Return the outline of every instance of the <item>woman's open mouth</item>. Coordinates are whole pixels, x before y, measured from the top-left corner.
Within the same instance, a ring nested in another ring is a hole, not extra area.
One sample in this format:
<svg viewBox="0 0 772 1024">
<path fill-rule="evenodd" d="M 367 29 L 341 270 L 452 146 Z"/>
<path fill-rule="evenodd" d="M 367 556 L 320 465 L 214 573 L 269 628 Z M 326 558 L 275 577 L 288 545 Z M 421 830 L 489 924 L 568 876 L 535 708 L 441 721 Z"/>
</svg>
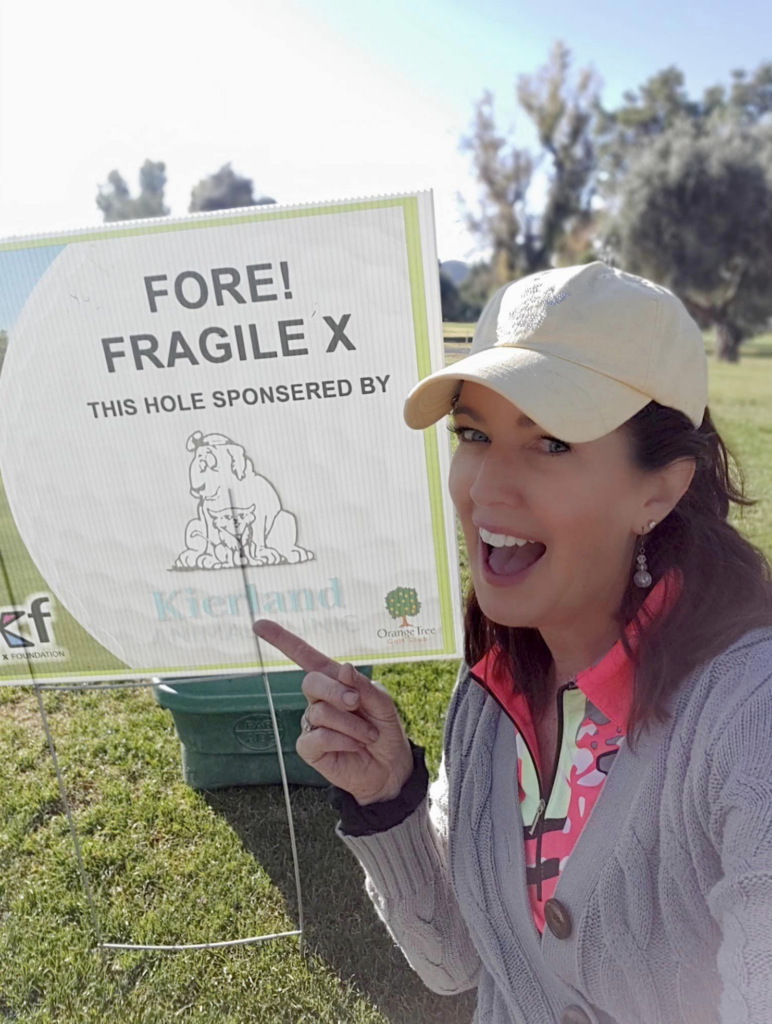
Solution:
<svg viewBox="0 0 772 1024">
<path fill-rule="evenodd" d="M 496 585 L 505 585 L 523 580 L 541 560 L 546 551 L 546 546 L 541 543 L 528 543 L 520 546 L 504 547 L 498 548 L 484 541 L 478 532 L 479 554 L 485 580 Z"/>
</svg>

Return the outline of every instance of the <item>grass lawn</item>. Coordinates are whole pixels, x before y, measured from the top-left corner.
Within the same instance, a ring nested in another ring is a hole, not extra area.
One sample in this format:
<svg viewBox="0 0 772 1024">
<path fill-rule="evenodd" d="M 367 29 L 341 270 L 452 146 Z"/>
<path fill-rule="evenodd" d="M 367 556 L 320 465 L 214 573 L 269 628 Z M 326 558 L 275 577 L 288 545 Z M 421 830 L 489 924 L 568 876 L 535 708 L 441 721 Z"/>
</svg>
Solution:
<svg viewBox="0 0 772 1024">
<path fill-rule="evenodd" d="M 392 941 L 366 895 L 362 870 L 333 833 L 336 816 L 315 787 L 291 786 L 305 916 L 305 957 L 299 956 L 296 936 L 233 949 L 181 953 L 93 952 L 93 935 L 33 694 L 7 689 L 0 693 L 0 1020 L 30 1024 L 108 1021 L 112 1024 L 241 1024 L 248 1021 L 295 1024 L 466 1024 L 473 1015 L 475 993 L 445 999 L 428 991 Z M 181 782 L 178 745 L 169 713 L 156 705 L 148 691 L 44 695 L 107 941 L 156 943 L 201 942 L 294 930 L 298 924 L 292 856 L 282 786 L 232 788 L 207 794 L 192 791 Z M 710 364 L 710 407 L 720 432 L 745 469 L 747 492 L 762 502 L 732 521 L 772 558 L 772 335 L 743 345 L 740 365 Z M 374 667 L 373 675 L 392 693 L 411 737 L 426 747 L 430 778 L 437 776 L 444 715 L 457 668 L 453 661 Z M 462 586 L 469 579 L 460 530 Z"/>
</svg>

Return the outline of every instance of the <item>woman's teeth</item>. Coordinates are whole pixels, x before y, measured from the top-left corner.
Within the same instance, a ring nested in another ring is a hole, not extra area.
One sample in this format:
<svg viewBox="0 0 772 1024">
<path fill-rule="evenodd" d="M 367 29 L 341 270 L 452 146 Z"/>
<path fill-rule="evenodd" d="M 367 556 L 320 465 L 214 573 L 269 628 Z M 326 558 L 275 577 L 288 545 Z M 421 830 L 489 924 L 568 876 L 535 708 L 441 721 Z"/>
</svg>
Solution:
<svg viewBox="0 0 772 1024">
<path fill-rule="evenodd" d="M 513 546 L 515 545 L 522 546 L 528 543 L 541 543 L 536 541 L 532 541 L 507 535 L 491 533 L 483 528 L 479 528 L 479 534 L 483 541 L 495 547 Z"/>
</svg>

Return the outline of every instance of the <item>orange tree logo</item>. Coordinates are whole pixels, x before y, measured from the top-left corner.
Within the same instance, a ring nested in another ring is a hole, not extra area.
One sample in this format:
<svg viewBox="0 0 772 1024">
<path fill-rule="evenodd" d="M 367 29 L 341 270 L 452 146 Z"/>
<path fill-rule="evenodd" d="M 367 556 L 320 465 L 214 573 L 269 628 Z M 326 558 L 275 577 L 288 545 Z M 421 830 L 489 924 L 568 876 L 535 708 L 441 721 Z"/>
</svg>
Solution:
<svg viewBox="0 0 772 1024">
<path fill-rule="evenodd" d="M 385 601 L 386 607 L 391 617 L 395 619 L 401 617 L 400 627 L 411 627 L 406 617 L 417 615 L 421 607 L 416 590 L 412 588 L 397 588 L 387 593 Z"/>
</svg>

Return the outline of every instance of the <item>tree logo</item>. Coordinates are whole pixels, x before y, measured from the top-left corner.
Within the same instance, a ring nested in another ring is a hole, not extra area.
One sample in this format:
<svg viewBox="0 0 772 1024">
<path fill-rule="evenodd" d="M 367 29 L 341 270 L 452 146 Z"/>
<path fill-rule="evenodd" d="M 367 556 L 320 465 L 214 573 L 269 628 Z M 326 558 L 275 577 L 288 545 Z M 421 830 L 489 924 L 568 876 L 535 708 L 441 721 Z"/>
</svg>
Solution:
<svg viewBox="0 0 772 1024">
<path fill-rule="evenodd" d="M 406 616 L 416 616 L 420 610 L 421 606 L 415 589 L 400 587 L 389 592 L 386 596 L 385 602 L 387 610 L 392 618 L 402 618 L 400 627 L 410 628 L 410 623 L 407 622 Z"/>
<path fill-rule="evenodd" d="M 409 622 L 407 617 L 417 616 L 422 607 L 416 589 L 411 587 L 397 587 L 386 594 L 385 601 L 386 608 L 392 619 L 401 619 L 394 629 L 378 628 L 377 633 L 378 638 L 384 640 L 390 645 L 428 644 L 437 639 L 437 627 L 414 625 Z"/>
</svg>

